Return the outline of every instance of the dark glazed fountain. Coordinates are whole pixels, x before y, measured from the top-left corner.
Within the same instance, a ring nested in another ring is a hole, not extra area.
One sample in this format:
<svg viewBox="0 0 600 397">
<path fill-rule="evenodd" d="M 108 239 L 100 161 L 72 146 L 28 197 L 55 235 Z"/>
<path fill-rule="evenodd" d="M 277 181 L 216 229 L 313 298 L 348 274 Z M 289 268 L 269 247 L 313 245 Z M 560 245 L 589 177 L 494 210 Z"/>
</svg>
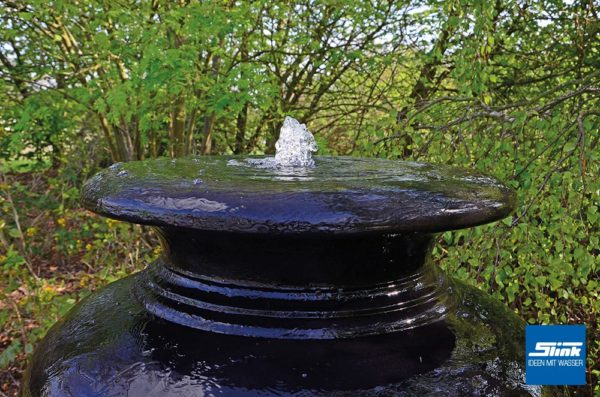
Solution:
<svg viewBox="0 0 600 397">
<path fill-rule="evenodd" d="M 223 395 L 232 396 L 311 395 L 384 396 L 441 395 L 542 396 L 541 389 L 524 385 L 523 324 L 513 313 L 474 288 L 462 284 L 443 274 L 432 263 L 429 255 L 438 232 L 474 226 L 506 217 L 515 206 L 515 193 L 495 180 L 467 170 L 418 163 L 338 157 L 310 157 L 316 146 L 311 134 L 291 118 L 285 121 L 275 158 L 253 157 L 208 157 L 154 160 L 115 165 L 94 176 L 83 188 L 83 204 L 93 211 L 112 218 L 153 226 L 161 238 L 164 254 L 143 271 L 122 279 L 85 299 L 49 331 L 36 350 L 26 376 L 24 396 L 182 396 Z"/>
</svg>

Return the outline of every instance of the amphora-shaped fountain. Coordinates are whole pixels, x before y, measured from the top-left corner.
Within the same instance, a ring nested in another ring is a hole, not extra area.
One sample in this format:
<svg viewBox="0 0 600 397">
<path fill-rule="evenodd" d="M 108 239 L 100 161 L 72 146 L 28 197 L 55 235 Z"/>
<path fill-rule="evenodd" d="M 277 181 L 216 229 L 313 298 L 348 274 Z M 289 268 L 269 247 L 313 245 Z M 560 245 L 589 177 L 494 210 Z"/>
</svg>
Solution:
<svg viewBox="0 0 600 397">
<path fill-rule="evenodd" d="M 25 396 L 193 396 L 210 395 L 239 396 L 311 395 L 377 396 L 539 396 L 543 390 L 524 384 L 523 323 L 508 309 L 476 289 L 450 278 L 433 265 L 430 254 L 439 232 L 479 225 L 506 217 L 515 207 L 515 193 L 495 179 L 467 170 L 419 163 L 343 157 L 311 157 L 317 146 L 305 126 L 287 118 L 275 157 L 193 157 L 174 160 L 163 159 L 117 164 L 97 174 L 83 186 L 83 206 L 104 216 L 154 227 L 161 239 L 163 255 L 142 271 L 111 284 L 83 300 L 52 328 L 36 349 L 26 377 Z"/>
</svg>

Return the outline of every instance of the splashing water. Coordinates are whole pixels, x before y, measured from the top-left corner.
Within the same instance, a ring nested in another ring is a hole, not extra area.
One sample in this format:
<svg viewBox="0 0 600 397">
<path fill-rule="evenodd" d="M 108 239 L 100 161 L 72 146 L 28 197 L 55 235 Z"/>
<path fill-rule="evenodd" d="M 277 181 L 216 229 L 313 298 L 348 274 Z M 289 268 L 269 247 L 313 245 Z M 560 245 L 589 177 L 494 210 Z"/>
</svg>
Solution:
<svg viewBox="0 0 600 397">
<path fill-rule="evenodd" d="M 274 157 L 254 158 L 250 158 L 240 161 L 233 159 L 228 161 L 226 165 L 233 166 L 248 166 L 261 169 L 287 169 L 291 168 L 298 169 L 314 167 L 315 163 L 311 154 L 316 152 L 318 148 L 315 138 L 305 125 L 290 117 L 286 117 L 281 129 L 279 138 L 275 145 L 276 153 Z"/>
<path fill-rule="evenodd" d="M 296 120 L 290 117 L 286 117 L 280 132 L 280 136 L 275 146 L 276 150 L 275 161 L 278 166 L 291 167 L 313 167 L 315 163 L 311 155 L 318 150 L 317 144 L 313 135 L 307 128 L 305 124 L 301 124 Z"/>
</svg>

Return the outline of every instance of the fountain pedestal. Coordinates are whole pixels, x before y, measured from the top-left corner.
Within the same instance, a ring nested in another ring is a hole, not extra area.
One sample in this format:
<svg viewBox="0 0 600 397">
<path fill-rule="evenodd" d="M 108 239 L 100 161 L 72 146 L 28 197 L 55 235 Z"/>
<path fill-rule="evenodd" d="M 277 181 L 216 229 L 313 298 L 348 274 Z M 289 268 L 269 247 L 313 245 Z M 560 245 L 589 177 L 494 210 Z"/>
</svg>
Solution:
<svg viewBox="0 0 600 397">
<path fill-rule="evenodd" d="M 82 192 L 85 207 L 112 218 L 154 226 L 161 239 L 164 254 L 145 270 L 114 283 L 80 302 L 65 318 L 55 325 L 37 348 L 27 373 L 25 395 L 158 395 L 230 395 L 234 396 L 279 395 L 475 395 L 538 396 L 542 390 L 524 384 L 523 323 L 508 309 L 476 289 L 449 278 L 431 264 L 430 253 L 438 232 L 490 222 L 506 216 L 514 207 L 514 193 L 496 180 L 465 170 L 414 163 L 344 158 L 315 158 L 316 167 L 304 169 L 265 166 L 264 159 L 211 157 L 137 162 L 113 166 L 88 181 Z"/>
</svg>

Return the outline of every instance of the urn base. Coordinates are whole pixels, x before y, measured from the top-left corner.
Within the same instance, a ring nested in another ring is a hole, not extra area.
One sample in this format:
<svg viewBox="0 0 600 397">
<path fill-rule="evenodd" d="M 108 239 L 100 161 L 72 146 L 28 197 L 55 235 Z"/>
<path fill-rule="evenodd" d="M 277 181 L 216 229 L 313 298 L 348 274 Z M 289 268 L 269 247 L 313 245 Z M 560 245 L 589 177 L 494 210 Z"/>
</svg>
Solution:
<svg viewBox="0 0 600 397">
<path fill-rule="evenodd" d="M 36 350 L 26 375 L 24 396 L 188 396 L 211 395 L 236 396 L 482 396 L 533 396 L 560 395 L 554 390 L 524 385 L 524 324 L 515 314 L 477 289 L 452 279 L 447 282 L 448 294 L 455 303 L 443 318 L 433 323 L 397 332 L 343 339 L 275 339 L 222 334 L 200 330 L 173 323 L 151 314 L 135 296 L 135 286 L 149 269 L 113 283 L 82 301 L 62 320 L 53 326 Z"/>
</svg>

